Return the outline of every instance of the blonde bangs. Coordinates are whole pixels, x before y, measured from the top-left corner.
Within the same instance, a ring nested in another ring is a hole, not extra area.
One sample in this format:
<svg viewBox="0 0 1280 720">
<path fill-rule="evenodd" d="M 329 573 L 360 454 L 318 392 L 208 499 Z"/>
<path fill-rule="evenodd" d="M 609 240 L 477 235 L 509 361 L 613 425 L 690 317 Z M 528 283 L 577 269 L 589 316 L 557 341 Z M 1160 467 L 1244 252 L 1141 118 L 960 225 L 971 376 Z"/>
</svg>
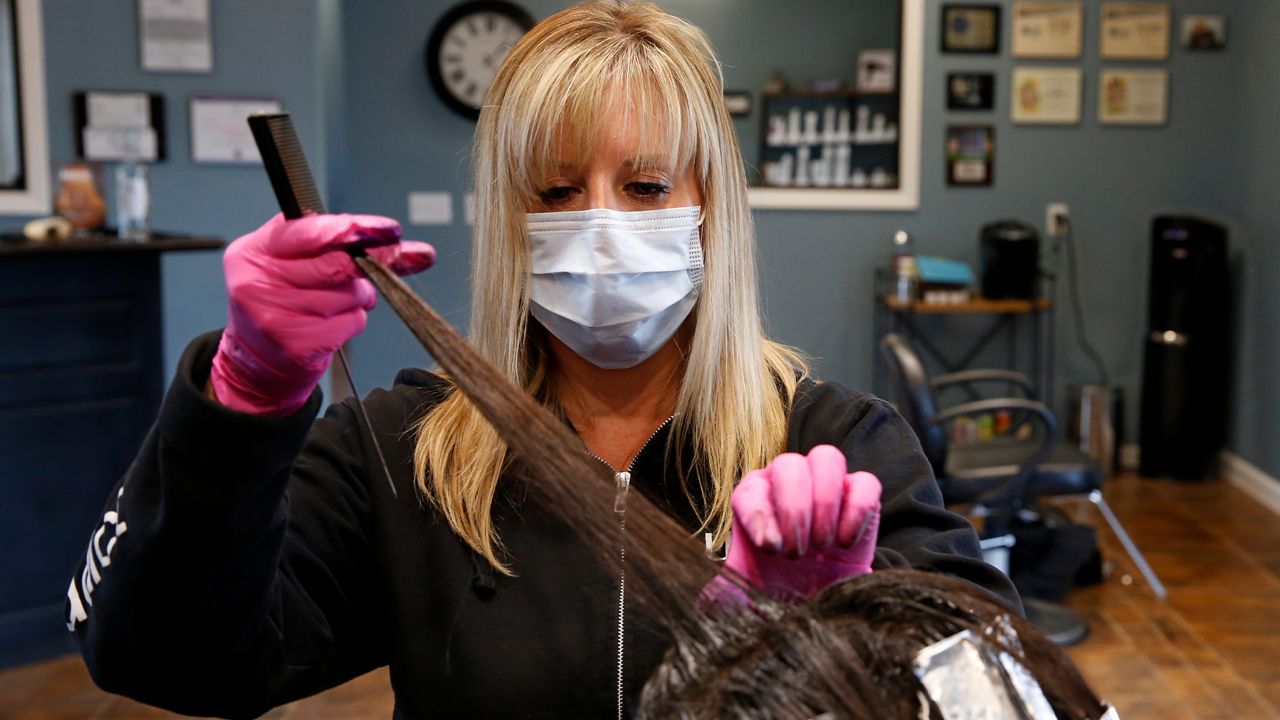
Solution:
<svg viewBox="0 0 1280 720">
<path fill-rule="evenodd" d="M 559 174 L 565 167 L 582 168 L 595 153 L 604 135 L 614 127 L 628 127 L 634 119 L 639 134 L 633 155 L 639 171 L 680 171 L 692 167 L 701 182 L 707 178 L 709 160 L 698 151 L 713 141 L 714 115 L 717 111 L 704 96 L 690 93 L 686 88 L 697 87 L 706 80 L 695 76 L 698 69 L 652 44 L 624 36 L 597 39 L 587 50 L 579 45 L 556 47 L 554 42 L 535 49 L 514 70 L 501 103 L 504 108 L 519 108 L 519 112 L 500 112 L 495 130 L 499 156 L 511 159 L 505 170 L 511 174 L 499 181 L 516 190 L 526 205 L 533 205 L 547 178 Z"/>
</svg>

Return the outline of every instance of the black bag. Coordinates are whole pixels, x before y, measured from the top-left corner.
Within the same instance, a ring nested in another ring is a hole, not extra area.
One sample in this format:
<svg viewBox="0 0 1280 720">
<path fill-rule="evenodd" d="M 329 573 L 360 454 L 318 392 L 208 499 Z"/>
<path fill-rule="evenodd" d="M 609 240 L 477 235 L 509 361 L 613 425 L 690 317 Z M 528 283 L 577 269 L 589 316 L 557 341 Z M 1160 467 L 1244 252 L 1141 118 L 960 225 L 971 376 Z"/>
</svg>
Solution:
<svg viewBox="0 0 1280 720">
<path fill-rule="evenodd" d="M 1095 529 L 1091 526 L 1076 524 L 1059 508 L 1050 506 L 1039 506 L 1020 512 L 1010 528 L 1016 542 L 1010 553 L 1010 576 L 1021 595 L 1059 603 L 1073 587 L 1095 584 L 1103 579 L 1102 563 Z"/>
</svg>

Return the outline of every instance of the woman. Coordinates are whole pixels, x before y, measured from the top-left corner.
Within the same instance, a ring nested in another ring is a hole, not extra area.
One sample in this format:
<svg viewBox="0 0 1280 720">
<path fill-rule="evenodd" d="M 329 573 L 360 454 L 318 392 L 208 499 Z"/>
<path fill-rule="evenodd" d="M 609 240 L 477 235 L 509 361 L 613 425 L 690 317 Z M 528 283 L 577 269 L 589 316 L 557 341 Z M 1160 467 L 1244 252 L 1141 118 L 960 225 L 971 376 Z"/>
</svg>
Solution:
<svg viewBox="0 0 1280 720">
<path fill-rule="evenodd" d="M 68 595 L 68 618 L 94 678 L 104 688 L 186 713 L 249 716 L 389 664 L 400 717 L 563 717 L 623 714 L 670 642 L 567 526 L 519 492 L 520 466 L 506 458 L 503 442 L 446 378 L 411 369 L 365 400 L 396 494 L 350 401 L 312 423 L 321 401 L 314 387 L 336 348 L 361 330 L 375 294 L 342 249 L 356 243 L 402 274 L 424 269 L 434 257 L 428 246 L 403 241 L 393 221 L 365 216 L 316 216 L 290 221 L 277 218 L 232 244 L 225 261 L 230 303 L 228 328 L 193 342 L 138 458 L 114 494 Z M 942 509 L 935 481 L 910 429 L 882 400 L 807 379 L 799 356 L 762 336 L 744 174 L 714 58 L 701 32 L 648 4 L 575 5 L 535 26 L 507 55 L 489 91 L 475 140 L 476 227 L 471 340 L 511 380 L 563 416 L 597 457 L 618 473 L 620 511 L 636 490 L 719 548 L 731 534 L 729 567 L 760 585 L 799 598 L 872 566 L 917 566 L 958 575 L 1017 602 L 1008 580 L 979 560 L 976 537 L 964 520 Z"/>
</svg>

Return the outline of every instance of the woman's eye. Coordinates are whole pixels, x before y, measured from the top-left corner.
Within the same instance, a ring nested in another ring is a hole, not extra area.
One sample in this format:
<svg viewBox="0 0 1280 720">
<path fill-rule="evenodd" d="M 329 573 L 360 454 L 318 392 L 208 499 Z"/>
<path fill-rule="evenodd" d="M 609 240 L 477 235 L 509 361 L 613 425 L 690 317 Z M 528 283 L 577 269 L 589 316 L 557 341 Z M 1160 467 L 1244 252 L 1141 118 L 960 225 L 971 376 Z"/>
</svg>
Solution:
<svg viewBox="0 0 1280 720">
<path fill-rule="evenodd" d="M 670 186 L 661 183 L 651 182 L 633 182 L 626 186 L 628 191 L 632 194 L 638 197 L 650 200 L 659 200 L 665 197 L 670 191 Z"/>
<path fill-rule="evenodd" d="M 544 204 L 552 205 L 564 203 L 571 199 L 578 190 L 571 186 L 554 186 L 539 193 L 539 197 Z"/>
</svg>

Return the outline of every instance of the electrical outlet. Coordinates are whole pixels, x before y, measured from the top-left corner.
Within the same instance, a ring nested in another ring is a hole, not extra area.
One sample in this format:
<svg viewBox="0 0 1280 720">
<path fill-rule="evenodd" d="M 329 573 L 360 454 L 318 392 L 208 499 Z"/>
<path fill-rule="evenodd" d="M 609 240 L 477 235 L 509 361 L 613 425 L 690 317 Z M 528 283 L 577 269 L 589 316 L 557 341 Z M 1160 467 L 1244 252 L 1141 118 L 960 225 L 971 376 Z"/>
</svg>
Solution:
<svg viewBox="0 0 1280 720">
<path fill-rule="evenodd" d="M 1045 223 L 1045 231 L 1047 236 L 1057 238 L 1064 237 L 1068 234 L 1069 222 L 1069 206 L 1064 203 L 1049 203 L 1046 208 Z"/>
</svg>

